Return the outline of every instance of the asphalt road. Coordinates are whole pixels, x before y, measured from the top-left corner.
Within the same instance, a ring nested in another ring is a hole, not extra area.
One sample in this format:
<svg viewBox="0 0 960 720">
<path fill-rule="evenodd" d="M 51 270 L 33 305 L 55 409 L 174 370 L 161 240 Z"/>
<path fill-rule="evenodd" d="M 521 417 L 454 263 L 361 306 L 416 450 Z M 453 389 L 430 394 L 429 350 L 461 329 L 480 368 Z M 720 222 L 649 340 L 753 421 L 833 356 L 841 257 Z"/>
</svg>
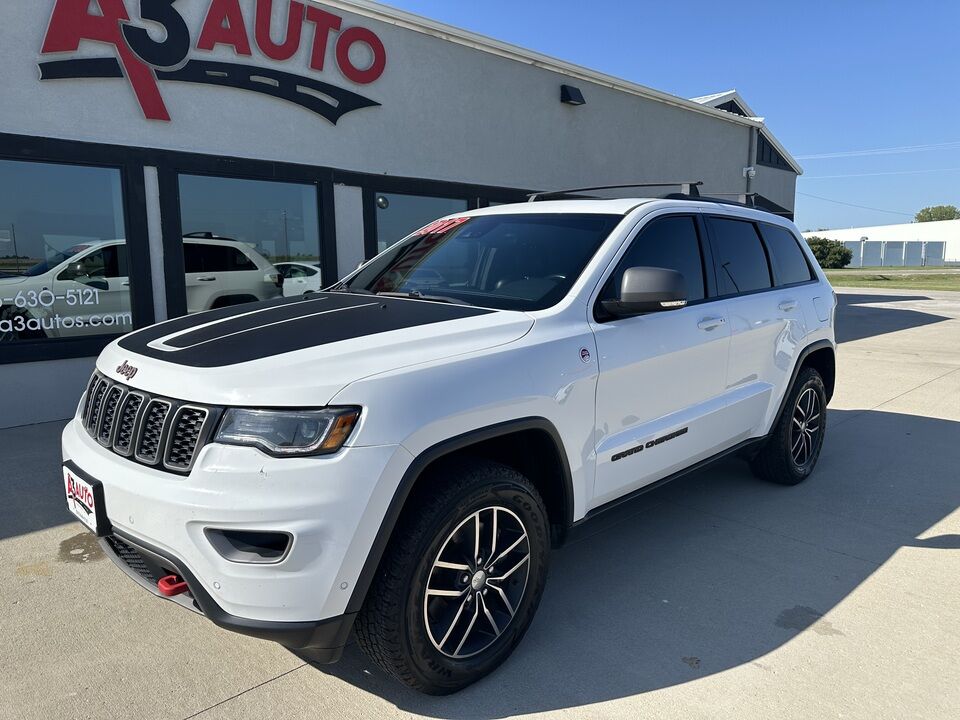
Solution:
<svg viewBox="0 0 960 720">
<path fill-rule="evenodd" d="M 576 543 L 555 553 L 543 605 L 525 641 L 503 668 L 456 697 L 424 698 L 386 679 L 353 645 L 338 666 L 317 669 L 277 646 L 225 632 L 193 614 L 145 593 L 116 569 L 62 506 L 58 451 L 59 422 L 0 431 L 0 486 L 5 495 L 0 532 L 0 718 L 203 718 L 498 718 L 519 715 L 573 718 L 958 718 L 960 709 L 960 294 L 856 291 L 841 294 L 838 390 L 829 410 L 827 441 L 815 476 L 797 488 L 774 487 L 754 480 L 741 462 L 732 460 L 649 494 L 627 512 L 599 523 Z"/>
</svg>

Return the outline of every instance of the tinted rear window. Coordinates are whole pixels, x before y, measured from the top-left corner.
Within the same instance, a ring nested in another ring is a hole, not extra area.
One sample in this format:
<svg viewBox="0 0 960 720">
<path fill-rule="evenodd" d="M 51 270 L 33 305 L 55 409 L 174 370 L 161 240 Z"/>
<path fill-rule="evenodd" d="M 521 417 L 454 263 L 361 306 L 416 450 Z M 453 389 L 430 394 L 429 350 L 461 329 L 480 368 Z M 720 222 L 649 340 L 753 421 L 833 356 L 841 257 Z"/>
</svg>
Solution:
<svg viewBox="0 0 960 720">
<path fill-rule="evenodd" d="M 768 224 L 760 224 L 761 230 L 770 255 L 777 285 L 785 285 L 809 281 L 812 277 L 809 266 L 795 236 L 785 228 Z"/>
<path fill-rule="evenodd" d="M 714 217 L 708 220 L 710 227 L 715 266 L 720 295 L 730 295 L 760 290 L 772 287 L 770 273 L 765 251 L 753 223 Z"/>
</svg>

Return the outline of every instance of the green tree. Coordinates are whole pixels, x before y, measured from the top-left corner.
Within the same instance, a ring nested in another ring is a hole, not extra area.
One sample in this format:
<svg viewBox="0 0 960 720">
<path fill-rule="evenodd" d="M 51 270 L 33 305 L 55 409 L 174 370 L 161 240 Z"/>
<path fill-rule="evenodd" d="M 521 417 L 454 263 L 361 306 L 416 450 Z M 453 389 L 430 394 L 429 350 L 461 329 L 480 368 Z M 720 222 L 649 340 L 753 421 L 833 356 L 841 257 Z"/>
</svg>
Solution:
<svg viewBox="0 0 960 720">
<path fill-rule="evenodd" d="M 924 222 L 948 220 L 960 219 L 960 209 L 953 205 L 937 205 L 935 206 L 925 207 L 915 214 L 915 222 Z"/>
<path fill-rule="evenodd" d="M 807 241 L 820 266 L 825 269 L 836 269 L 843 268 L 851 262 L 852 258 L 852 251 L 848 249 L 840 242 L 817 236 L 811 236 Z"/>
</svg>

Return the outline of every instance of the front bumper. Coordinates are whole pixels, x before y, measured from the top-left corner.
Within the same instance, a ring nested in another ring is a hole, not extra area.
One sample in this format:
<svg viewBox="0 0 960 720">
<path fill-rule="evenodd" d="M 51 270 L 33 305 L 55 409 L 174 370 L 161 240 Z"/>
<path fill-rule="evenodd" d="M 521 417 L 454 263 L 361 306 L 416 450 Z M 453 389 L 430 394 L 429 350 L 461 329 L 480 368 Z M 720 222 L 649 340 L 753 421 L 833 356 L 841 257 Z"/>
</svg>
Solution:
<svg viewBox="0 0 960 720">
<path fill-rule="evenodd" d="M 134 463 L 103 448 L 74 419 L 63 432 L 63 459 L 74 464 L 83 474 L 102 483 L 106 513 L 114 536 L 188 581 L 191 598 L 182 597 L 177 601 L 208 616 L 214 623 L 243 633 L 273 639 L 291 648 L 321 648 L 346 638 L 356 607 L 347 608 L 395 490 L 412 457 L 399 446 L 351 447 L 321 458 L 271 458 L 254 449 L 214 444 L 202 448 L 189 475 L 176 475 Z M 290 549 L 278 563 L 258 564 L 228 560 L 209 541 L 204 530 L 211 529 L 285 533 L 291 537 Z M 108 548 L 109 555 L 117 556 L 116 548 Z"/>
<path fill-rule="evenodd" d="M 291 650 L 308 652 L 312 662 L 333 663 L 339 660 L 350 633 L 356 613 L 349 613 L 320 621 L 280 622 L 253 620 L 232 615 L 217 604 L 183 562 L 144 542 L 114 529 L 111 535 L 99 539 L 100 545 L 109 558 L 134 581 L 158 597 L 163 597 L 157 588 L 157 581 L 165 575 L 176 574 L 186 581 L 189 591 L 168 599 L 204 615 L 218 626 L 242 634 L 278 643 Z"/>
</svg>

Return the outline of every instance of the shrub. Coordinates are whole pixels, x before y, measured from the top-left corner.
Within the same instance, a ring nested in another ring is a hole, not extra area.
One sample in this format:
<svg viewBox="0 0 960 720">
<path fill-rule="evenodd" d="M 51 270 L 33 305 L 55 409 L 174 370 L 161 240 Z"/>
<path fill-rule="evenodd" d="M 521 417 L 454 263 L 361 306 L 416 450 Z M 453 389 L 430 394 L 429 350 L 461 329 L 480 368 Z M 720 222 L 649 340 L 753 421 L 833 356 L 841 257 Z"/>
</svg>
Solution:
<svg viewBox="0 0 960 720">
<path fill-rule="evenodd" d="M 853 255 L 852 251 L 847 248 L 840 242 L 816 236 L 812 236 L 806 240 L 810 246 L 813 253 L 821 267 L 825 269 L 839 269 L 845 267 L 851 262 Z"/>
</svg>

